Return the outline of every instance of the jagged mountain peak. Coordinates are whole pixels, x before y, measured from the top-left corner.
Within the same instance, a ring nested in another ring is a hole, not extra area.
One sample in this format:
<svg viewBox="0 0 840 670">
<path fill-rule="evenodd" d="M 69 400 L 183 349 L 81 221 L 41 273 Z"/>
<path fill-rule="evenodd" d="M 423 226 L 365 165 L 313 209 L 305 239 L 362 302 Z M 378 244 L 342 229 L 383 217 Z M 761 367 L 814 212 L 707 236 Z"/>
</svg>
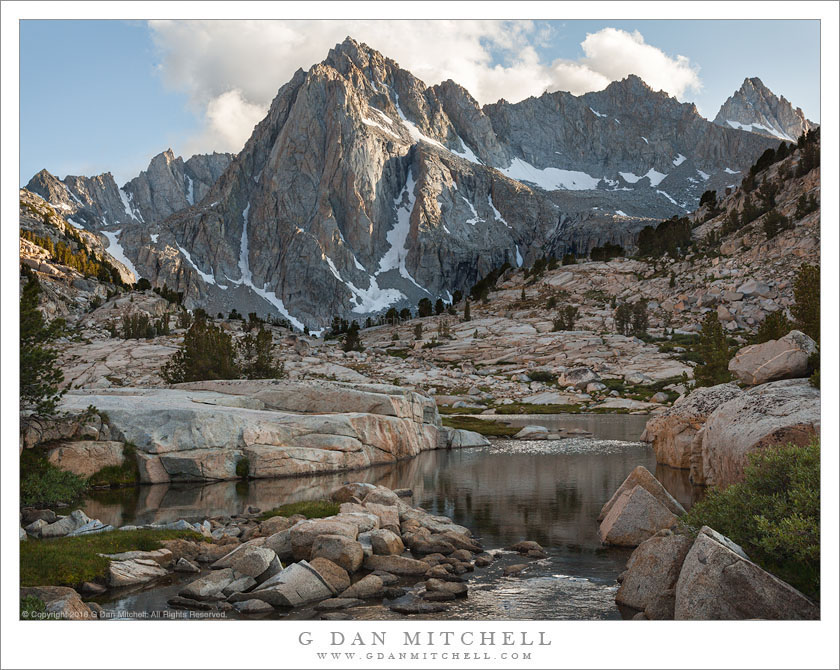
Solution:
<svg viewBox="0 0 840 670">
<path fill-rule="evenodd" d="M 759 77 L 746 77 L 739 89 L 725 101 L 714 120 L 715 124 L 751 132 L 787 141 L 796 141 L 799 136 L 818 125 L 806 119 L 802 108 L 796 108 L 783 96 L 779 97 L 768 88 Z"/>
<path fill-rule="evenodd" d="M 772 142 L 763 137 L 715 126 L 696 114 L 696 108 L 650 88 L 639 76 L 630 75 L 600 91 L 578 96 L 565 92 L 548 93 L 513 104 L 502 101 L 481 107 L 465 88 L 451 79 L 431 87 L 371 47 L 349 37 L 331 49 L 326 58 L 281 86 L 267 113 L 236 157 L 219 154 L 182 159 L 169 149 L 150 160 L 149 168 L 101 204 L 102 215 L 121 227 L 120 243 L 144 277 L 185 294 L 185 305 L 215 312 L 231 310 L 284 316 L 296 327 L 322 328 L 336 315 L 354 318 L 461 292 L 505 262 L 518 267 L 546 254 L 585 253 L 606 241 L 632 247 L 637 230 L 653 218 L 666 218 L 692 210 L 705 189 L 722 189 L 734 182 Z"/>
</svg>

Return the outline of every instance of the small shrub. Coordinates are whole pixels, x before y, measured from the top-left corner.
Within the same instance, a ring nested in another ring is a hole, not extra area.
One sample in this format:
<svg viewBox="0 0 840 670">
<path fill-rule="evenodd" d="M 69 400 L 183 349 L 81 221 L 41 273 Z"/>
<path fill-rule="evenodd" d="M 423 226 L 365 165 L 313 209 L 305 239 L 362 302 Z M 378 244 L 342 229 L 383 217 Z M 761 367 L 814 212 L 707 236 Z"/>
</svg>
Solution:
<svg viewBox="0 0 840 670">
<path fill-rule="evenodd" d="M 250 470 L 250 463 L 248 457 L 243 457 L 236 462 L 235 472 L 236 476 L 243 479 L 248 478 Z"/>
<path fill-rule="evenodd" d="M 122 465 L 118 466 L 107 466 L 92 475 L 88 480 L 88 485 L 92 487 L 101 487 L 106 486 L 111 487 L 130 486 L 139 483 L 139 471 L 136 454 L 136 446 L 130 442 L 123 445 L 123 453 L 124 461 Z"/>
<path fill-rule="evenodd" d="M 46 604 L 40 599 L 35 596 L 27 596 L 20 599 L 20 620 L 30 620 L 34 618 L 33 614 L 46 613 Z"/>
<path fill-rule="evenodd" d="M 754 343 L 758 344 L 778 339 L 785 336 L 793 329 L 793 325 L 782 310 L 768 314 L 761 324 L 754 338 Z"/>
<path fill-rule="evenodd" d="M 20 457 L 20 499 L 22 504 L 52 506 L 62 503 L 69 504 L 81 497 L 87 489 L 87 483 L 85 479 L 72 473 L 61 470 L 48 462 L 41 451 L 34 449 L 25 449 Z"/>
<path fill-rule="evenodd" d="M 820 599 L 820 444 L 814 442 L 806 446 L 784 445 L 765 448 L 751 455 L 749 463 L 744 472 L 744 481 L 722 489 L 714 489 L 682 518 L 683 523 L 695 530 L 706 524 L 741 545 L 752 560 L 812 598 Z"/>
<path fill-rule="evenodd" d="M 528 377 L 533 381 L 540 382 L 548 384 L 552 384 L 556 383 L 557 379 L 557 375 L 547 371 L 536 370 L 537 371 L 528 372 Z"/>
</svg>

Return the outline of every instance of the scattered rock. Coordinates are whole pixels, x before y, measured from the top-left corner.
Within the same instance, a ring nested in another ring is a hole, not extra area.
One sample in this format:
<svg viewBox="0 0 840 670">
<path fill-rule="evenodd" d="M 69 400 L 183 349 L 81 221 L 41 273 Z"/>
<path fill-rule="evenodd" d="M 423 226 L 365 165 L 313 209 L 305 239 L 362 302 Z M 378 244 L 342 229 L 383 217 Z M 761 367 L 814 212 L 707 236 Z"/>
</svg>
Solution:
<svg viewBox="0 0 840 670">
<path fill-rule="evenodd" d="M 310 602 L 323 600 L 336 595 L 335 590 L 307 561 L 303 560 L 289 566 L 279 573 L 275 575 L 249 594 L 232 595 L 232 600 L 244 600 L 249 598 L 257 598 L 269 603 L 275 607 L 295 607 Z"/>
<path fill-rule="evenodd" d="M 195 564 L 183 557 L 180 557 L 176 562 L 174 568 L 174 572 L 191 573 L 200 573 L 200 568 Z"/>
<path fill-rule="evenodd" d="M 627 563 L 627 570 L 623 573 L 623 580 L 615 598 L 616 602 L 643 611 L 661 594 L 670 589 L 673 590 L 680 573 L 684 559 L 692 544 L 692 539 L 686 536 L 663 531 L 658 533 L 641 543 L 634 551 Z M 648 618 L 665 619 L 673 619 L 673 608 L 668 616 L 661 616 L 661 601 L 654 617 L 648 614 Z"/>
<path fill-rule="evenodd" d="M 341 598 L 353 598 L 364 599 L 382 597 L 384 590 L 384 585 L 382 579 L 376 575 L 370 574 L 353 584 L 341 594 Z"/>
<path fill-rule="evenodd" d="M 387 556 L 374 555 L 365 557 L 363 564 L 366 569 L 373 570 L 381 570 L 399 576 L 420 576 L 425 575 L 430 566 L 425 562 L 401 556 Z"/>
<path fill-rule="evenodd" d="M 674 515 L 680 516 L 686 513 L 681 504 L 673 498 L 657 479 L 643 466 L 637 466 L 628 476 L 610 499 L 603 507 L 597 519 L 599 521 L 603 521 L 622 494 L 633 489 L 637 486 L 641 486 Z"/>
<path fill-rule="evenodd" d="M 446 611 L 449 606 L 439 603 L 425 602 L 419 599 L 404 603 L 395 603 L 390 606 L 389 610 L 402 614 L 431 614 Z"/>
<path fill-rule="evenodd" d="M 743 384 L 756 385 L 778 380 L 808 377 L 810 373 L 808 362 L 809 356 L 817 351 L 817 345 L 810 337 L 797 330 L 793 330 L 782 338 L 744 347 L 730 360 L 728 368 Z"/>
<path fill-rule="evenodd" d="M 354 539 L 343 535 L 324 534 L 316 537 L 312 545 L 311 554 L 313 558 L 325 558 L 351 573 L 356 572 L 361 567 L 364 555 L 361 544 Z"/>
<path fill-rule="evenodd" d="M 192 582 L 179 592 L 180 596 L 200 601 L 217 600 L 224 599 L 223 590 L 240 577 L 230 568 L 221 568 L 223 569 L 214 570 L 208 574 Z"/>
<path fill-rule="evenodd" d="M 358 598 L 342 597 L 336 598 L 330 598 L 322 601 L 315 606 L 316 611 L 331 611 L 347 609 L 353 607 L 364 604 L 363 600 Z"/>
<path fill-rule="evenodd" d="M 703 387 L 696 389 L 662 413 L 649 419 L 640 440 L 652 443 L 657 462 L 676 468 L 689 469 L 692 445 L 696 433 L 700 430 L 710 414 L 721 405 L 737 396 L 742 391 L 734 384 L 724 384 L 711 387 Z"/>
<path fill-rule="evenodd" d="M 503 573 L 504 576 L 518 576 L 527 566 L 527 564 L 512 564 L 514 565 L 509 565 L 504 568 Z"/>
<path fill-rule="evenodd" d="M 768 446 L 791 443 L 801 445 L 809 443 L 821 431 L 820 390 L 814 388 L 807 379 L 777 381 L 750 388 L 717 408 L 709 417 L 702 430 L 697 433 L 692 444 L 690 476 L 693 483 L 723 487 L 741 481 L 750 454 Z"/>
<path fill-rule="evenodd" d="M 669 528 L 676 523 L 677 518 L 640 484 L 631 490 L 623 492 L 609 511 L 601 524 L 599 531 L 602 543 L 621 546 L 637 546 L 660 530 Z"/>
<path fill-rule="evenodd" d="M 675 618 L 679 620 L 729 620 L 733 619 L 812 620 L 820 618 L 820 608 L 795 589 L 737 553 L 719 540 L 705 526 L 700 532 L 685 559 L 676 587 Z"/>
<path fill-rule="evenodd" d="M 547 428 L 543 426 L 529 425 L 524 427 L 514 435 L 514 439 L 531 440 L 541 440 L 548 439 L 549 432 Z"/>
<path fill-rule="evenodd" d="M 241 613 L 246 614 L 263 614 L 275 611 L 274 610 L 273 606 L 263 600 L 255 599 L 248 599 L 250 600 L 239 601 L 232 604 L 234 608 Z"/>
<path fill-rule="evenodd" d="M 89 606 L 84 603 L 78 593 L 73 588 L 54 586 L 37 586 L 20 588 L 20 598 L 35 597 L 45 603 L 47 612 L 57 619 L 66 620 L 90 620 L 95 618 Z"/>
<path fill-rule="evenodd" d="M 379 555 L 399 555 L 403 553 L 405 548 L 402 539 L 396 534 L 390 530 L 386 529 L 379 529 L 370 532 L 370 537 L 373 553 Z"/>
<path fill-rule="evenodd" d="M 310 562 L 310 566 L 317 571 L 320 576 L 329 584 L 336 593 L 341 593 L 351 586 L 351 581 L 348 572 L 341 567 L 326 558 L 316 557 Z"/>
</svg>

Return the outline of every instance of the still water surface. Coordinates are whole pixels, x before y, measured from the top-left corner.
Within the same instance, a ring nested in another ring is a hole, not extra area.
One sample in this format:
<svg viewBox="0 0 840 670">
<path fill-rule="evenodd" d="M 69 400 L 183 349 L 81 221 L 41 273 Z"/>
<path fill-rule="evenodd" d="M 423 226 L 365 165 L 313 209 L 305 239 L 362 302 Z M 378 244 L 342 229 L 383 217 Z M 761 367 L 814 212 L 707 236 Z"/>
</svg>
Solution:
<svg viewBox="0 0 840 670">
<path fill-rule="evenodd" d="M 631 551 L 601 546 L 596 518 L 602 506 L 633 468 L 642 464 L 655 473 L 674 496 L 688 508 L 698 493 L 689 485 L 686 472 L 657 467 L 651 448 L 637 441 L 646 416 L 567 416 L 513 417 L 520 425 L 539 423 L 551 429 L 581 427 L 592 432 L 594 436 L 548 441 L 497 440 L 490 447 L 422 453 L 415 459 L 365 470 L 310 477 L 203 485 L 158 485 L 94 495 L 84 505 L 88 515 L 114 525 L 204 518 L 238 513 L 251 506 L 267 509 L 291 502 L 324 498 L 336 487 L 348 481 L 366 481 L 394 488 L 412 488 L 414 503 L 436 514 L 442 514 L 471 529 L 487 549 L 501 549 L 523 539 L 536 540 L 547 550 L 550 558 L 532 562 L 521 577 L 501 577 L 505 565 L 524 562 L 518 555 L 503 551 L 492 566 L 472 573 L 469 598 L 453 605 L 446 613 L 425 618 L 502 619 L 604 619 L 621 618 L 614 602 L 617 575 L 622 571 Z M 177 583 L 136 594 L 122 596 L 103 604 L 108 608 L 159 608 L 182 587 Z M 352 610 L 354 618 L 389 618 L 398 616 L 377 604 Z M 293 616 L 309 616 L 312 612 L 300 611 Z"/>
</svg>

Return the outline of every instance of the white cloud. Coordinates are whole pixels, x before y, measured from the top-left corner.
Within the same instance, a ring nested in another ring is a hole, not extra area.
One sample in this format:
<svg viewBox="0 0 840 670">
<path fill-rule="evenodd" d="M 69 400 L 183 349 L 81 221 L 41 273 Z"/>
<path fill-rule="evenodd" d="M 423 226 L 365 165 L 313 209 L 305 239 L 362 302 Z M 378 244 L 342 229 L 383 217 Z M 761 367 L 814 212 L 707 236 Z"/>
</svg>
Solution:
<svg viewBox="0 0 840 670">
<path fill-rule="evenodd" d="M 682 100 L 689 90 L 697 92 L 701 87 L 697 66 L 692 66 L 685 56 L 670 57 L 658 48 L 645 43 L 644 38 L 637 30 L 632 33 L 612 28 L 605 28 L 595 33 L 588 34 L 581 44 L 585 57 L 575 62 L 558 60 L 551 67 L 556 76 L 554 82 L 555 90 L 567 90 L 576 94 L 602 89 L 610 81 L 620 80 L 630 74 L 636 74 L 655 90 L 663 90 Z"/>
<path fill-rule="evenodd" d="M 701 86 L 696 68 L 683 57 L 672 58 L 659 49 L 644 42 L 642 35 L 609 28 L 588 35 L 581 45 L 584 56 L 576 61 L 560 60 L 550 63 L 542 61 L 537 49 L 549 43 L 552 29 L 529 21 L 434 21 L 430 20 L 376 21 L 149 21 L 159 58 L 159 71 L 166 85 L 186 93 L 195 110 L 204 116 L 204 128 L 177 150 L 185 154 L 216 150 L 239 151 L 279 89 L 300 68 L 306 69 L 323 60 L 329 49 L 349 35 L 391 57 L 430 86 L 450 78 L 465 87 L 482 105 L 503 98 L 513 102 L 551 90 L 566 90 L 576 94 L 602 89 L 610 82 L 634 72 L 654 87 L 679 97 Z"/>
</svg>

